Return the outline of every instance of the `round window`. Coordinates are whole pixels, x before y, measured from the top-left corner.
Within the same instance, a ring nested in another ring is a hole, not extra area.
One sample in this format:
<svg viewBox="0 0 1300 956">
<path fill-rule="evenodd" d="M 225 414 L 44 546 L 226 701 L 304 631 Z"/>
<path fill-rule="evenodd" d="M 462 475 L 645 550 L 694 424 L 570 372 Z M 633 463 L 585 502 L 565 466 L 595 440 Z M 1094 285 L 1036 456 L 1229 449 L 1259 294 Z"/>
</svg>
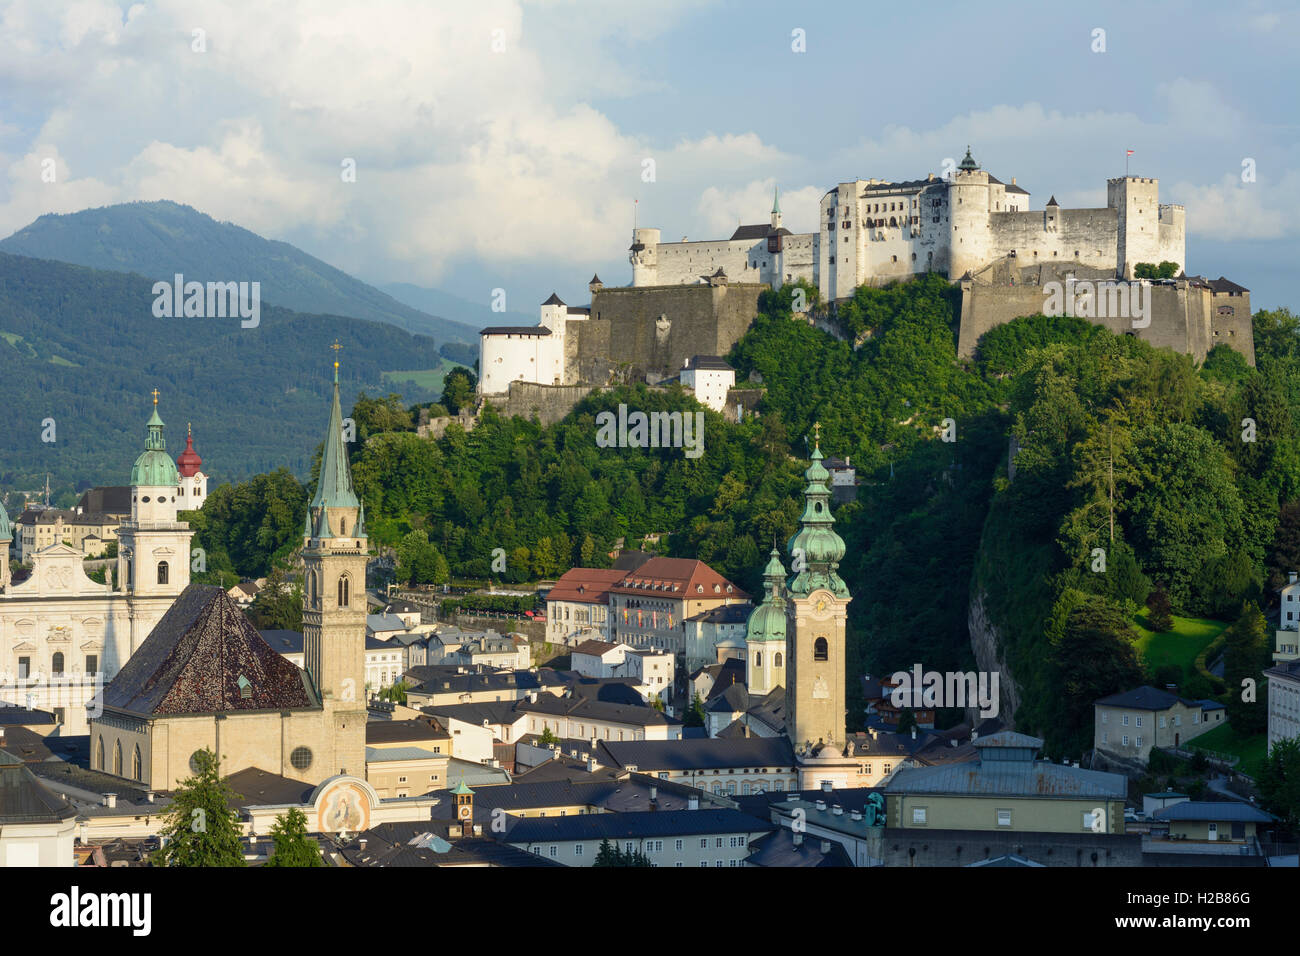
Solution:
<svg viewBox="0 0 1300 956">
<path fill-rule="evenodd" d="M 148 503 L 150 500 L 150 496 L 145 496 L 140 500 L 144 503 Z"/>
<path fill-rule="evenodd" d="M 192 753 L 189 759 L 189 768 L 192 773 L 196 775 L 200 773 L 200 767 L 198 759 L 201 753 L 202 752 L 197 750 Z"/>
<path fill-rule="evenodd" d="M 307 746 L 299 746 L 292 751 L 290 759 L 293 767 L 300 771 L 304 771 L 311 767 L 313 756 L 312 751 Z"/>
</svg>

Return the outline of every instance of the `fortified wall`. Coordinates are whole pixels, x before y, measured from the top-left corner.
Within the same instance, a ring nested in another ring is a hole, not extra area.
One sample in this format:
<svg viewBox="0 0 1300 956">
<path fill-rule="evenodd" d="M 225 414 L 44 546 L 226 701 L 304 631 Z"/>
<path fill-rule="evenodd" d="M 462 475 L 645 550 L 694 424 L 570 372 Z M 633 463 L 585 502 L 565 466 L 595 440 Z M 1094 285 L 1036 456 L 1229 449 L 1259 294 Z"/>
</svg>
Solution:
<svg viewBox="0 0 1300 956">
<path fill-rule="evenodd" d="M 571 323 L 566 343 L 566 380 L 601 385 L 616 381 L 646 381 L 649 385 L 679 374 L 686 360 L 696 355 L 726 355 L 747 330 L 758 312 L 758 297 L 768 285 L 760 283 L 729 283 L 725 275 L 714 275 L 707 284 L 648 286 L 594 289 L 588 320 Z"/>
<path fill-rule="evenodd" d="M 1022 316 L 1046 313 L 1063 301 L 1068 279 L 1076 280 L 1072 313 L 1119 334 L 1132 334 L 1154 345 L 1182 352 L 1201 362 L 1215 345 L 1225 344 L 1241 352 L 1252 367 L 1255 363 L 1249 291 L 1223 278 L 1216 280 L 1192 277 L 1147 284 L 1132 281 L 1121 288 L 1120 300 L 1095 284 L 1114 282 L 1114 271 L 1072 263 L 1021 267 L 1009 256 L 960 281 L 962 300 L 957 355 L 967 358 L 973 357 L 980 337 L 990 330 Z M 1132 300 L 1140 296 L 1144 303 L 1149 294 L 1150 315 L 1137 316 Z M 1098 290 L 1089 303 L 1091 314 L 1082 314 L 1082 300 L 1090 286 Z"/>
</svg>

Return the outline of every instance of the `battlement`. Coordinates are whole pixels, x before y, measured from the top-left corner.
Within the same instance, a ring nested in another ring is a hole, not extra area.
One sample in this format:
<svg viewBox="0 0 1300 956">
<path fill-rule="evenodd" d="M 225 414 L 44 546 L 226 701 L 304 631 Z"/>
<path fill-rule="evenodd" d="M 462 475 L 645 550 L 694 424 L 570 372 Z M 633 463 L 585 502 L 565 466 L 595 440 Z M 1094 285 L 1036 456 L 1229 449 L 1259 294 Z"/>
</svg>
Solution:
<svg viewBox="0 0 1300 956">
<path fill-rule="evenodd" d="M 1132 176 L 1120 177 L 1110 178 L 1107 180 L 1108 184 L 1135 183 L 1154 185 L 1158 184 L 1158 178 L 1148 178 Z"/>
</svg>

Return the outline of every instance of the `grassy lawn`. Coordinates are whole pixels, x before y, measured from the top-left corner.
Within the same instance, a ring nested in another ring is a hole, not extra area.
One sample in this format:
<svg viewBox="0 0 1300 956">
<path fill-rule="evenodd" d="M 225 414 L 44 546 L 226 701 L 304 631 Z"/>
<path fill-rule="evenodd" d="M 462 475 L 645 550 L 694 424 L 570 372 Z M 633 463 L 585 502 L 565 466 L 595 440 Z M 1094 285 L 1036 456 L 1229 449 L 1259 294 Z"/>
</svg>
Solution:
<svg viewBox="0 0 1300 956">
<path fill-rule="evenodd" d="M 1267 756 L 1267 733 L 1262 733 L 1251 736 L 1242 736 L 1230 725 L 1224 725 L 1206 733 L 1187 743 L 1187 749 L 1198 749 L 1236 755 L 1242 759 L 1236 768 L 1253 777 L 1257 778 Z"/>
<path fill-rule="evenodd" d="M 1151 670 L 1170 664 L 1180 667 L 1187 676 L 1195 674 L 1195 660 L 1198 654 L 1228 626 L 1226 622 L 1173 616 L 1174 629 L 1164 633 L 1152 632 L 1145 627 L 1148 612 L 1144 610 L 1134 618 L 1134 627 L 1139 636 L 1136 646 L 1143 659 Z"/>
<path fill-rule="evenodd" d="M 438 368 L 420 370 L 394 371 L 385 371 L 381 373 L 385 381 L 396 385 L 405 382 L 411 382 L 436 394 L 441 394 L 445 375 L 452 369 L 457 367 L 457 363 L 450 362 L 444 359 Z"/>
</svg>

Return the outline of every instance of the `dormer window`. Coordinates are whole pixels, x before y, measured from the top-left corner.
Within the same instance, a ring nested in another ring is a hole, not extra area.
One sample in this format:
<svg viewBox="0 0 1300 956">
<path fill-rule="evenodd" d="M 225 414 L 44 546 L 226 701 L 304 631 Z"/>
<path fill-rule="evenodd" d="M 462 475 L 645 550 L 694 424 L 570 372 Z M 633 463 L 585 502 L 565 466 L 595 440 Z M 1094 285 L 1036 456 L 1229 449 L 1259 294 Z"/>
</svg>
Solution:
<svg viewBox="0 0 1300 956">
<path fill-rule="evenodd" d="M 252 699 L 252 686 L 250 681 L 245 676 L 240 675 L 237 681 L 241 699 Z"/>
</svg>

